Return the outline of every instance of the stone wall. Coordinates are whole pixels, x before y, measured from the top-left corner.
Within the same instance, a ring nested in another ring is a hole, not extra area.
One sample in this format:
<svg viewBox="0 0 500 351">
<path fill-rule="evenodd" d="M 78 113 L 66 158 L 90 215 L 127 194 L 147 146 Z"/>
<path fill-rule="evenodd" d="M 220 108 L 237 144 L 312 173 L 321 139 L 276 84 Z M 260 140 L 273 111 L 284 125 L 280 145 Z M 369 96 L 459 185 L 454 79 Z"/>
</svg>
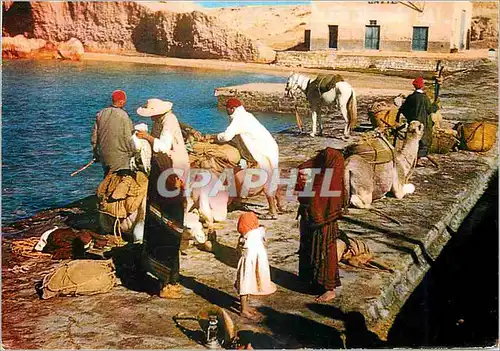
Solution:
<svg viewBox="0 0 500 351">
<path fill-rule="evenodd" d="M 391 70 L 434 71 L 437 58 L 403 57 L 395 57 L 352 55 L 345 55 L 331 51 L 317 51 L 311 52 L 287 51 L 277 53 L 276 60 L 277 65 L 292 67 L 318 68 L 329 69 L 361 69 L 376 68 L 382 71 Z M 442 63 L 448 72 L 458 71 L 473 67 L 483 62 L 482 59 L 460 59 L 452 60 L 443 58 Z"/>
<path fill-rule="evenodd" d="M 284 95 L 285 88 L 285 84 L 271 84 L 274 85 L 282 85 L 281 89 L 279 88 L 273 91 L 252 89 L 251 87 L 246 88 L 245 86 L 225 87 L 218 88 L 214 91 L 217 98 L 217 105 L 219 109 L 224 109 L 228 99 L 234 97 L 238 98 L 243 104 L 246 110 L 252 112 L 285 113 L 295 113 L 295 106 L 301 115 L 308 113 L 309 109 L 305 95 L 301 93 L 297 93 L 296 100 L 290 97 Z M 323 111 L 333 112 L 334 107 L 323 107 Z"/>
</svg>

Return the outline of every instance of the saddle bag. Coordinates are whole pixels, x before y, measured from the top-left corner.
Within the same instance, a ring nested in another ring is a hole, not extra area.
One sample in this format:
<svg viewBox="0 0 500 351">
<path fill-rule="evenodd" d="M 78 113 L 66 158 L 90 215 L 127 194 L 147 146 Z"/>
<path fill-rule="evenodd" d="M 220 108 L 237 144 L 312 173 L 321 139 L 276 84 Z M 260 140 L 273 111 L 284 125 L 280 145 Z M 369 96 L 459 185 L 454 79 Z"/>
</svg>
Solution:
<svg viewBox="0 0 500 351">
<path fill-rule="evenodd" d="M 334 89 L 337 83 L 343 80 L 342 76 L 341 76 L 337 74 L 331 75 L 329 74 L 325 75 L 321 75 L 321 74 L 317 76 L 317 77 L 313 82 L 313 84 L 317 85 L 317 87 L 318 91 L 322 94 L 332 89 Z"/>
<path fill-rule="evenodd" d="M 136 171 L 135 176 L 129 175 L 122 176 L 116 173 L 109 173 L 98 187 L 96 194 L 99 199 L 99 203 L 98 208 L 99 212 L 104 213 L 116 218 L 125 218 L 138 209 L 147 193 L 148 183 L 148 177 L 143 171 Z"/>
<path fill-rule="evenodd" d="M 432 142 L 430 148 L 429 153 L 441 154 L 445 154 L 457 150 L 461 140 L 458 139 L 458 134 L 454 129 L 449 129 L 433 128 Z"/>
<path fill-rule="evenodd" d="M 390 143 L 385 137 L 380 134 L 376 134 L 376 135 L 368 137 L 365 140 L 358 143 L 347 146 L 344 152 L 344 158 L 348 158 L 350 156 L 357 155 L 363 157 L 367 162 L 375 164 L 380 164 L 390 162 L 394 160 L 394 149 Z"/>
<path fill-rule="evenodd" d="M 388 104 L 384 101 L 374 102 L 370 108 L 368 112 L 369 118 L 371 123 L 374 128 L 385 128 L 389 127 L 394 128 L 396 125 L 396 119 L 398 111 L 398 107 L 392 104 Z"/>
<path fill-rule="evenodd" d="M 486 122 L 475 122 L 473 123 L 459 123 L 455 128 L 457 129 L 460 141 L 460 149 L 471 151 L 480 152 L 490 151 L 496 141 L 498 128 L 497 124 Z"/>
<path fill-rule="evenodd" d="M 45 276 L 40 287 L 42 299 L 47 299 L 58 296 L 68 296 L 91 295 L 108 292 L 115 286 L 116 282 L 115 269 L 112 260 L 76 260 L 58 266 L 53 272 Z"/>
</svg>

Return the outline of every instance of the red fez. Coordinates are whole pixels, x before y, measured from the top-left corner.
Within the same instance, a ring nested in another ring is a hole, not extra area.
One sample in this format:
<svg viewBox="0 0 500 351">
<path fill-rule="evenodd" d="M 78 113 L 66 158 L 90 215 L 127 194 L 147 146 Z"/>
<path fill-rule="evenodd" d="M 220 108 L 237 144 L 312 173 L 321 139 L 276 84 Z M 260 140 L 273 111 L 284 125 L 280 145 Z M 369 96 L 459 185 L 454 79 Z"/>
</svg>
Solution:
<svg viewBox="0 0 500 351">
<path fill-rule="evenodd" d="M 122 90 L 115 90 L 112 94 L 112 101 L 114 102 L 121 101 L 125 101 L 126 99 L 126 93 Z"/>
<path fill-rule="evenodd" d="M 236 98 L 232 98 L 228 99 L 226 104 L 226 108 L 236 108 L 240 106 L 242 106 L 242 104 L 240 100 Z"/>
<path fill-rule="evenodd" d="M 420 77 L 422 76 L 418 77 L 412 82 L 414 83 L 412 83 L 414 87 L 418 89 L 422 89 L 424 86 L 424 81 L 422 77 Z"/>
</svg>

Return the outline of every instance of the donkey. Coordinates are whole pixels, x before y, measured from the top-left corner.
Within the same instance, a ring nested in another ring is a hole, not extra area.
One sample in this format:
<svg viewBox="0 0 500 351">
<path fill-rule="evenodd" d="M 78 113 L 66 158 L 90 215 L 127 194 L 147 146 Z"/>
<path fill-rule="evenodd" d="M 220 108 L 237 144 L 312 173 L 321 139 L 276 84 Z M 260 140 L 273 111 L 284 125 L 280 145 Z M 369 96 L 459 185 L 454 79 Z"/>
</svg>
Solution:
<svg viewBox="0 0 500 351">
<path fill-rule="evenodd" d="M 299 89 L 306 95 L 310 107 L 312 111 L 312 131 L 311 136 L 314 137 L 317 130 L 316 121 L 319 120 L 319 135 L 323 134 L 323 127 L 321 117 L 321 108 L 323 104 L 330 104 L 334 102 L 340 110 L 346 123 L 344 130 L 344 136 L 349 138 L 351 130 L 355 125 L 357 121 L 357 110 L 356 95 L 351 85 L 343 80 L 340 75 L 331 75 L 319 76 L 314 79 L 298 73 L 292 73 L 288 78 L 285 90 L 286 95 L 293 97 L 293 92 Z"/>
</svg>

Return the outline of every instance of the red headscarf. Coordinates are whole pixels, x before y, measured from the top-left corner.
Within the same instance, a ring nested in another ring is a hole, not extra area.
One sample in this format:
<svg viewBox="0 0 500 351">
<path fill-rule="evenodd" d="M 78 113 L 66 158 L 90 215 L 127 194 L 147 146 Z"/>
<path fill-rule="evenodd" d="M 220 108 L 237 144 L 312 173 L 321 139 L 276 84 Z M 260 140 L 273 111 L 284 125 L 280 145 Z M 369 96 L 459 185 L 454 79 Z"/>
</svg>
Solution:
<svg viewBox="0 0 500 351">
<path fill-rule="evenodd" d="M 236 108 L 240 106 L 242 106 L 242 104 L 240 100 L 236 98 L 231 98 L 227 100 L 226 104 L 226 108 Z"/>
<path fill-rule="evenodd" d="M 422 77 L 420 76 L 418 77 L 414 80 L 412 84 L 413 84 L 413 86 L 417 89 L 422 89 L 424 86 L 424 81 Z"/>
<path fill-rule="evenodd" d="M 257 217 L 255 213 L 253 212 L 245 212 L 245 213 L 241 215 L 238 221 L 237 228 L 238 232 L 243 235 L 247 234 L 251 230 L 259 228 L 259 222 Z"/>
<path fill-rule="evenodd" d="M 125 101 L 126 99 L 126 93 L 122 90 L 115 90 L 112 94 L 112 101 L 114 102 L 121 101 Z"/>
</svg>

